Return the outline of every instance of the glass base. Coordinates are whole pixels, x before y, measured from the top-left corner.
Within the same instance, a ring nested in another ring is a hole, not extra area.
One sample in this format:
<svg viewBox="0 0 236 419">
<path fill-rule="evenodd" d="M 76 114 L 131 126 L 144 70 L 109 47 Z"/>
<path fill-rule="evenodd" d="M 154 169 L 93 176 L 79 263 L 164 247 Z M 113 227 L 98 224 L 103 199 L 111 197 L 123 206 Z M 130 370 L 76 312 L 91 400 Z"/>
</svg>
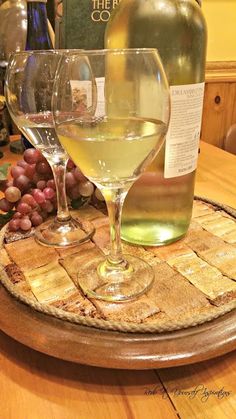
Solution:
<svg viewBox="0 0 236 419">
<path fill-rule="evenodd" d="M 124 255 L 124 263 L 122 267 L 109 263 L 105 258 L 97 258 L 87 262 L 83 267 L 79 269 L 77 280 L 80 287 L 85 295 L 92 298 L 113 302 L 121 302 L 135 299 L 149 290 L 154 280 L 154 272 L 151 266 L 142 259 L 128 255 Z"/>
<path fill-rule="evenodd" d="M 72 218 L 66 221 L 60 221 L 56 218 L 53 220 L 49 220 L 37 227 L 35 231 L 35 239 L 41 244 L 46 246 L 57 247 L 64 247 L 75 246 L 83 243 L 89 240 L 93 236 L 95 229 L 93 225 L 89 222 L 83 222 L 83 225 L 78 221 Z"/>
</svg>

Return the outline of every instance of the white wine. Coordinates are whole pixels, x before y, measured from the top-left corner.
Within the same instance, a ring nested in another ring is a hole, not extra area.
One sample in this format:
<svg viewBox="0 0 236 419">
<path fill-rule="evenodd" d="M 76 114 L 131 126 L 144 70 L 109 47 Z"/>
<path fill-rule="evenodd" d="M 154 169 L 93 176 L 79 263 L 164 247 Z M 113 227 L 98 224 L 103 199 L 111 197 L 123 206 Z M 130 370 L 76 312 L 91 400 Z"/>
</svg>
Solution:
<svg viewBox="0 0 236 419">
<path fill-rule="evenodd" d="M 187 175 L 170 179 L 164 179 L 162 167 L 157 168 L 159 160 L 158 156 L 147 170 L 131 188 L 125 201 L 123 209 L 122 222 L 122 238 L 127 241 L 137 244 L 148 245 L 162 245 L 170 243 L 182 237 L 185 233 L 189 225 L 191 217 L 194 186 L 194 174 L 191 173 Z M 163 147 L 160 153 L 163 153 L 164 149 Z"/>
<path fill-rule="evenodd" d="M 45 158 L 51 163 L 58 164 L 60 160 L 64 160 L 68 158 L 65 151 L 61 145 L 59 141 L 53 125 L 52 115 L 49 111 L 44 114 L 31 114 L 28 116 L 23 116 L 14 119 L 16 123 L 23 133 L 29 142 L 36 148 L 41 151 Z"/>
<path fill-rule="evenodd" d="M 40 127 L 41 126 L 35 127 L 25 127 L 27 126 L 21 128 L 21 130 L 30 143 L 36 148 L 41 151 L 44 157 L 51 163 L 55 164 L 59 163 L 61 159 L 67 159 L 67 155 L 57 140 L 57 136 L 54 128 L 50 127 L 44 127 L 46 126 Z"/>
<path fill-rule="evenodd" d="M 57 126 L 57 130 L 59 137 L 61 143 L 72 159 L 80 168 L 85 175 L 98 186 L 110 188 L 126 187 L 137 179 L 143 169 L 149 164 L 161 147 L 166 131 L 166 125 L 159 121 L 131 117 L 129 118 L 113 118 L 93 119 L 87 122 L 78 120 L 62 123 Z"/>
<path fill-rule="evenodd" d="M 107 26 L 105 38 L 107 48 L 133 48 L 152 47 L 157 48 L 163 63 L 170 86 L 172 111 L 170 125 L 165 144 L 151 165 L 130 190 L 124 204 L 122 219 L 122 238 L 130 242 L 147 245 L 163 245 L 176 241 L 186 234 L 191 219 L 199 141 L 203 100 L 206 51 L 206 24 L 200 8 L 196 0 L 122 0 L 113 13 Z M 150 107 L 153 105 L 150 99 Z"/>
</svg>

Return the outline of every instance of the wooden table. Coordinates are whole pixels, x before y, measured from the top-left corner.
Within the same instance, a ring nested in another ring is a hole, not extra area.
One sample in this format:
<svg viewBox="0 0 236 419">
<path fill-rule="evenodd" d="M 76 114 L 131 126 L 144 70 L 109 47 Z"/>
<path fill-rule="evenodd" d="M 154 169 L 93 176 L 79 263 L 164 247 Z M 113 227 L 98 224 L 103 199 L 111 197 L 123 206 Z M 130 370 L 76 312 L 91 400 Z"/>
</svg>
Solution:
<svg viewBox="0 0 236 419">
<path fill-rule="evenodd" d="M 0 332 L 0 419 L 144 419 L 178 418 L 187 419 L 233 419 L 236 415 L 236 351 L 206 362 L 187 366 L 158 370 L 134 371 L 103 369 L 75 364 L 63 361 L 41 354 L 22 345 Z M 236 208 L 236 157 L 205 143 L 201 143 L 196 188 L 196 194 L 220 201 Z M 6 151 L 4 160 L 13 162 L 18 160 L 20 156 L 15 156 Z"/>
</svg>

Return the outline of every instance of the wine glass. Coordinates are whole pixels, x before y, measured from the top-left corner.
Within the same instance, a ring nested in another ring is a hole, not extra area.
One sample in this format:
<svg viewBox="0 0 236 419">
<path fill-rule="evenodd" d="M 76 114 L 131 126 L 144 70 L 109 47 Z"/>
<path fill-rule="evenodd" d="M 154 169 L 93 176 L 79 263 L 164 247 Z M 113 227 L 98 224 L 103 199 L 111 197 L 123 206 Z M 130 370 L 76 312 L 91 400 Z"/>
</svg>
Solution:
<svg viewBox="0 0 236 419">
<path fill-rule="evenodd" d="M 52 112 L 51 111 L 51 101 L 56 70 L 61 57 L 64 52 L 49 50 L 41 50 L 39 51 L 26 51 L 13 54 L 10 59 L 6 76 L 5 90 L 8 109 L 13 120 L 20 130 L 34 147 L 42 153 L 51 167 L 53 174 L 56 187 L 57 199 L 57 215 L 52 222 L 51 218 L 36 228 L 35 233 L 36 240 L 42 244 L 49 246 L 60 247 L 76 245 L 87 241 L 94 234 L 94 228 L 90 223 L 86 222 L 86 232 L 80 222 L 72 218 L 68 209 L 65 187 L 65 182 L 66 168 L 69 157 L 59 142 L 55 131 Z"/>
<path fill-rule="evenodd" d="M 169 90 L 167 80 L 157 50 L 153 49 L 122 49 L 116 50 L 74 51 L 63 56 L 59 66 L 54 86 L 53 108 L 56 132 L 62 145 L 84 174 L 101 190 L 107 205 L 110 224 L 110 253 L 107 258 L 103 257 L 88 261 L 84 266 L 78 267 L 77 284 L 87 296 L 108 301 L 124 301 L 134 299 L 148 290 L 154 280 L 154 272 L 151 266 L 140 258 L 122 254 L 120 234 L 121 214 L 122 205 L 130 187 L 154 158 L 162 146 L 169 122 Z M 74 103 L 75 94 L 79 99 L 76 107 Z M 96 109 L 91 104 L 96 99 Z M 77 78 L 73 77 L 76 69 Z M 97 94 L 92 94 L 95 88 Z"/>
</svg>

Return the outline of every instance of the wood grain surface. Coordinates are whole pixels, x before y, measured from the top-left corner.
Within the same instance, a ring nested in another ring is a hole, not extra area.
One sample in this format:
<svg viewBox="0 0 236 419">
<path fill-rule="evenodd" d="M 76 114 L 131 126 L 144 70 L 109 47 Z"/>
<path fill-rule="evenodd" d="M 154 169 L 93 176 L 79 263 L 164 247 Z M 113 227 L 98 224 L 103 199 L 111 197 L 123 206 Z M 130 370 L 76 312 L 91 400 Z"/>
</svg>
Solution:
<svg viewBox="0 0 236 419">
<path fill-rule="evenodd" d="M 228 130 L 232 124 L 236 123 L 236 108 L 235 104 L 236 94 L 236 82 L 217 82 L 213 83 L 207 83 L 205 90 L 204 113 L 208 117 L 203 118 L 202 129 L 202 134 L 201 134 L 203 138 L 208 138 L 209 143 L 221 148 L 224 148 L 224 140 Z"/>
<path fill-rule="evenodd" d="M 224 62 L 220 61 L 218 62 L 208 62 L 206 69 L 206 79 L 204 99 L 202 124 L 201 135 L 204 140 L 211 144 L 224 149 L 225 147 L 225 138 L 230 127 L 236 123 L 236 61 L 232 61 Z"/>
<path fill-rule="evenodd" d="M 107 369 L 84 366 L 56 359 L 28 348 L 8 337 L 4 333 L 0 333 L 0 390 L 1 418 L 6 419 L 114 419 L 142 419 L 146 417 L 152 419 L 166 418 L 197 419 L 230 419 L 236 417 L 236 351 L 220 357 L 196 364 L 159 370 L 134 371 Z M 207 144 L 202 143 L 197 175 L 196 194 L 220 201 L 236 208 L 236 157 Z M 207 400 L 203 401 L 204 390 L 210 394 Z M 11 157 L 6 153 L 4 158 L 13 161 L 15 156 Z M 196 390 L 196 386 L 203 386 L 201 391 Z"/>
<path fill-rule="evenodd" d="M 77 325 L 37 312 L 24 304 L 11 297 L 5 289 L 0 287 L 0 304 L 2 308 L 0 319 L 0 329 L 18 341 L 32 348 L 49 355 L 62 359 L 79 363 L 108 368 L 143 369 L 160 368 L 181 365 L 197 362 L 212 358 L 233 350 L 236 345 L 236 311 L 231 312 L 215 320 L 193 328 L 184 329 L 174 332 L 158 334 L 122 333 L 96 329 L 90 327 Z"/>
</svg>

